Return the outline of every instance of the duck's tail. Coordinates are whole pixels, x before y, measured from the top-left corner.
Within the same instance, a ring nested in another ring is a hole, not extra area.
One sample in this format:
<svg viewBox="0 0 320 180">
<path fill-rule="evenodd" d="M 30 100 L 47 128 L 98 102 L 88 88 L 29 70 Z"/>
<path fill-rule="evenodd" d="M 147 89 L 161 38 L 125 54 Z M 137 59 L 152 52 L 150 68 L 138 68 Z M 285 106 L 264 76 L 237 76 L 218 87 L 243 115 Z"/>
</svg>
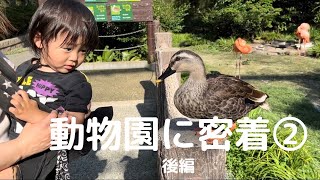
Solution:
<svg viewBox="0 0 320 180">
<path fill-rule="evenodd" d="M 262 103 L 260 104 L 264 103 L 269 96 L 267 94 L 255 89 L 251 92 L 253 93 L 247 98 L 254 102 L 258 103 Z"/>
</svg>

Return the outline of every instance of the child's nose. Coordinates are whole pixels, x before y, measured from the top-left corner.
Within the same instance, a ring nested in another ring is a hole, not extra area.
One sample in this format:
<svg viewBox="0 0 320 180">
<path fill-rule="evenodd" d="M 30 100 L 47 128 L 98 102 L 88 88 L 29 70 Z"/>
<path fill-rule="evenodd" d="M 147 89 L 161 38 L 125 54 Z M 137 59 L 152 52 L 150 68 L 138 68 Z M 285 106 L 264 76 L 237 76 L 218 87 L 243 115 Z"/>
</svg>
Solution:
<svg viewBox="0 0 320 180">
<path fill-rule="evenodd" d="M 79 56 L 79 53 L 75 51 L 73 51 L 70 56 L 69 59 L 73 61 L 77 61 Z"/>
</svg>

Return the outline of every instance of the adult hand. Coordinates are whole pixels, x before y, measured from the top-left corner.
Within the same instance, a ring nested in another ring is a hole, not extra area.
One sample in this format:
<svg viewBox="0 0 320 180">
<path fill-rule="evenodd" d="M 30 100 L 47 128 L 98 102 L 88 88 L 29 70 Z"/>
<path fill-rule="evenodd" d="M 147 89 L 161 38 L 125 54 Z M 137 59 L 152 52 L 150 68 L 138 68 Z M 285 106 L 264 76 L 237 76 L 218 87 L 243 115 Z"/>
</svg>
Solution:
<svg viewBox="0 0 320 180">
<path fill-rule="evenodd" d="M 56 111 L 52 111 L 46 118 L 36 123 L 26 123 L 22 131 L 18 137 L 17 140 L 19 143 L 21 150 L 21 158 L 23 159 L 29 156 L 43 151 L 49 148 L 50 147 L 51 137 L 51 130 L 50 125 L 52 117 L 53 118 L 57 118 L 58 114 Z"/>
</svg>

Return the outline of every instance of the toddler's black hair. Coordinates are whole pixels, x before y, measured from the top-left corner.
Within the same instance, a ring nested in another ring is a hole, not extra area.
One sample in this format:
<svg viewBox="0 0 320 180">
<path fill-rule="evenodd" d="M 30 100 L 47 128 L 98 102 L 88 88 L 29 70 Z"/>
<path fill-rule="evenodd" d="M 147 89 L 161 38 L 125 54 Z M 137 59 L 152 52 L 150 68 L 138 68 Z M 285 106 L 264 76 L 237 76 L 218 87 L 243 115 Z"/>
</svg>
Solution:
<svg viewBox="0 0 320 180">
<path fill-rule="evenodd" d="M 95 48 L 99 41 L 97 25 L 93 15 L 89 9 L 85 5 L 78 1 L 72 0 L 48 0 L 39 7 L 33 16 L 30 23 L 28 30 L 28 39 L 31 45 L 32 50 L 38 55 L 42 54 L 41 53 L 41 49 L 38 48 L 34 42 L 34 38 L 39 34 L 43 45 L 46 49 L 49 42 L 50 41 L 55 39 L 59 33 L 67 33 L 67 36 L 62 44 L 73 44 L 77 42 L 78 38 L 82 37 L 82 45 L 87 51 L 91 51 Z"/>
</svg>

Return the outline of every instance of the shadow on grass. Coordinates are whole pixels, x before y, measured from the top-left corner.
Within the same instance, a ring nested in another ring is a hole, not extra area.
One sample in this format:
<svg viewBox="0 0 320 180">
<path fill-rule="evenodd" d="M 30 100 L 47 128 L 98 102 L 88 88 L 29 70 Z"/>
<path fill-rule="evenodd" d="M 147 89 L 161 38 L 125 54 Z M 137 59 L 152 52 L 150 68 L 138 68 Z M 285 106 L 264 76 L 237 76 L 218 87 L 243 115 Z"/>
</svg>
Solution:
<svg viewBox="0 0 320 180">
<path fill-rule="evenodd" d="M 320 113 L 317 109 L 317 105 L 315 105 L 315 102 L 320 102 L 320 75 L 320 69 L 315 72 L 319 72 L 319 73 L 306 73 L 302 74 L 284 75 L 270 75 L 248 76 L 241 76 L 244 81 L 252 80 L 259 81 L 271 82 L 280 81 L 287 81 L 295 83 L 306 89 L 305 90 L 306 94 L 298 100 L 294 100 L 290 103 L 288 107 L 284 107 L 283 111 L 287 114 L 291 114 L 292 116 L 297 118 L 301 120 L 308 126 L 315 129 L 320 129 Z M 289 88 L 291 87 L 286 87 Z"/>
</svg>

